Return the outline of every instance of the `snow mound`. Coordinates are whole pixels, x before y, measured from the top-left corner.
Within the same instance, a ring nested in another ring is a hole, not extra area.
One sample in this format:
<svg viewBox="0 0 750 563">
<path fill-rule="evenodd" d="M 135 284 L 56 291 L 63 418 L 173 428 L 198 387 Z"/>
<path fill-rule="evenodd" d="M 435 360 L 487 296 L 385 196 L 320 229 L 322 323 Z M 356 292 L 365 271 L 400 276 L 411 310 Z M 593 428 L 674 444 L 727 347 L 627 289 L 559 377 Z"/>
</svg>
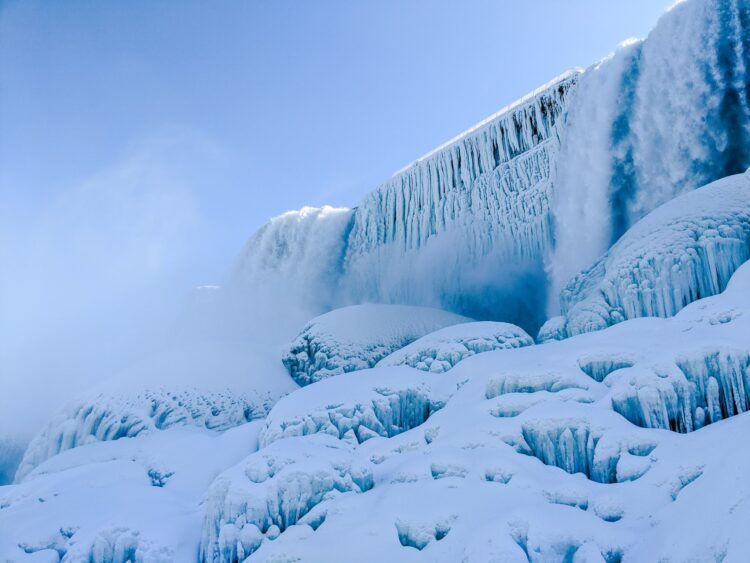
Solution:
<svg viewBox="0 0 750 563">
<path fill-rule="evenodd" d="M 562 291 L 561 301 L 564 317 L 564 329 L 560 327 L 561 320 L 555 318 L 542 328 L 538 340 L 544 341 L 565 335 L 570 336 L 601 329 L 627 319 L 649 316 L 670 317 L 692 301 L 722 292 L 736 269 L 750 257 L 750 172 L 728 177 L 676 198 L 656 209 L 635 225 L 595 264 L 572 279 Z"/>
<path fill-rule="evenodd" d="M 447 371 L 464 359 L 473 355 L 498 349 L 522 347 L 533 344 L 533 339 L 520 327 L 508 323 L 485 322 L 464 323 L 441 329 L 422 337 L 378 362 L 377 367 L 385 366 L 406 365 L 425 371 L 440 373 Z"/>
<path fill-rule="evenodd" d="M 440 310 L 422 307 L 366 304 L 341 308 L 319 316 L 308 323 L 293 342 L 289 350 L 283 357 L 284 364 L 295 381 L 301 385 L 306 385 L 322 379 L 348 372 L 370 368 L 390 353 L 403 347 L 420 337 L 443 327 L 466 322 L 471 319 Z"/>
<path fill-rule="evenodd" d="M 183 425 L 196 426 L 216 431 L 221 431 L 265 416 L 277 399 L 295 388 L 281 366 L 260 364 L 255 356 L 240 353 L 233 347 L 212 344 L 177 350 L 134 367 L 61 408 L 30 442 L 16 473 L 16 480 L 20 481 L 37 465 L 63 451 L 93 442 L 115 440 Z"/>
<path fill-rule="evenodd" d="M 306 528 L 305 533 L 314 530 L 323 523 L 326 517 L 325 509 L 318 506 L 343 494 L 364 492 L 372 487 L 372 473 L 366 465 L 352 465 L 352 447 L 328 436 L 321 435 L 302 440 L 292 439 L 278 445 L 274 444 L 251 456 L 219 476 L 210 487 L 206 501 L 206 514 L 201 543 L 200 557 L 202 561 L 241 561 L 253 553 L 265 541 L 272 541 L 284 536 L 290 528 L 297 527 L 295 535 L 299 535 L 300 526 Z"/>
<path fill-rule="evenodd" d="M 406 367 L 392 367 L 380 369 L 367 370 L 354 374 L 348 374 L 303 388 L 279 401 L 270 412 L 260 438 L 260 443 L 264 446 L 283 438 L 321 433 L 330 435 L 356 445 L 376 436 L 391 437 L 420 425 L 444 405 L 449 391 L 446 384 L 431 379 L 420 372 Z"/>
</svg>

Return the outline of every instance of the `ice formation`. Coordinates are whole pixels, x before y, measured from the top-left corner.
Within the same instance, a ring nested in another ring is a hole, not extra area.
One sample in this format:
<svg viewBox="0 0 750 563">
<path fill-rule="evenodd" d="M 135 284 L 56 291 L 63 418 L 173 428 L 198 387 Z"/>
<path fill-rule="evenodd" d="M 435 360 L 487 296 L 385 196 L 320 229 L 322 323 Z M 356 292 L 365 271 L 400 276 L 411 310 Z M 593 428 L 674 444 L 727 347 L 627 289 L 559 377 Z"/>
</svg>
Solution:
<svg viewBox="0 0 750 563">
<path fill-rule="evenodd" d="M 252 455 L 217 478 L 207 493 L 206 514 L 200 557 L 203 561 L 242 561 L 256 551 L 264 541 L 273 541 L 287 533 L 290 527 L 299 526 L 313 530 L 325 522 L 326 512 L 314 510 L 323 500 L 328 501 L 348 492 L 361 493 L 372 488 L 372 474 L 366 463 L 357 465 L 353 463 L 352 448 L 340 441 L 324 435 L 271 445 Z"/>
<path fill-rule="evenodd" d="M 376 367 L 401 365 L 405 365 L 433 373 L 442 373 L 450 369 L 464 359 L 473 355 L 498 349 L 522 347 L 533 344 L 531 337 L 519 327 L 506 323 L 484 321 L 486 322 L 463 323 L 444 328 L 424 336 L 379 361 Z"/>
<path fill-rule="evenodd" d="M 93 442 L 115 440 L 183 425 L 196 426 L 216 431 L 221 431 L 265 416 L 277 399 L 296 387 L 286 378 L 281 365 L 270 365 L 253 356 L 224 345 L 212 344 L 179 349 L 141 364 L 72 401 L 52 416 L 50 421 L 31 441 L 18 468 L 15 480 L 21 480 L 35 467 L 45 460 L 63 451 Z"/>
<path fill-rule="evenodd" d="M 254 237 L 239 266 L 240 277 L 251 281 L 268 270 L 267 261 L 278 271 L 294 270 L 329 307 L 368 302 L 437 306 L 479 319 L 506 320 L 534 333 L 548 315 L 558 313 L 558 294 L 571 277 L 603 254 L 628 228 L 654 208 L 680 194 L 750 167 L 750 104 L 747 85 L 750 81 L 750 49 L 746 41 L 750 9 L 747 0 L 690 0 L 674 5 L 645 40 L 625 42 L 613 55 L 583 71 L 570 71 L 411 164 L 370 193 L 353 211 L 321 212 L 314 219 L 311 210 L 281 216 Z M 301 248 L 315 245 L 302 256 L 283 251 L 303 224 L 305 233 Z"/>
<path fill-rule="evenodd" d="M 692 301 L 721 292 L 736 269 L 750 257 L 750 172 L 728 177 L 673 199 L 652 212 L 635 225 L 599 260 L 568 283 L 561 295 L 565 327 L 559 327 L 560 321 L 553 321 L 542 329 L 540 340 L 598 330 L 626 319 L 647 316 L 671 316 Z"/>
<path fill-rule="evenodd" d="M 0 437 L 0 486 L 10 483 L 14 480 L 14 476 L 23 456 L 26 445 L 23 441 L 17 438 L 5 437 Z"/>
<path fill-rule="evenodd" d="M 439 310 L 421 307 L 367 304 L 341 308 L 315 318 L 304 327 L 283 357 L 284 364 L 295 381 L 301 385 L 306 385 L 325 378 L 374 366 L 379 360 L 424 335 L 450 325 L 465 322 L 470 319 Z"/>
<path fill-rule="evenodd" d="M 163 431 L 115 441 L 93 443 L 63 452 L 39 465 L 19 484 L 0 488 L 0 561 L 85 561 L 95 563 L 153 562 L 194 561 L 199 548 L 203 511 L 201 503 L 208 487 L 219 472 L 237 463 L 257 448 L 257 435 L 262 422 L 256 421 L 219 433 L 198 427 L 176 426 Z"/>
</svg>

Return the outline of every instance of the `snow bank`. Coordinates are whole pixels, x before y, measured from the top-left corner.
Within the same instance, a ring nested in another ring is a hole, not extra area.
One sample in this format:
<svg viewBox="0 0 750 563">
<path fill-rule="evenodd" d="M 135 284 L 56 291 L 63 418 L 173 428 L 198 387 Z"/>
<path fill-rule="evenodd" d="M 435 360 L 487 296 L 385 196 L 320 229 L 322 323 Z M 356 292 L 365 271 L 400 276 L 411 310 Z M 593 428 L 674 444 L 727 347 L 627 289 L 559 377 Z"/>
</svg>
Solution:
<svg viewBox="0 0 750 563">
<path fill-rule="evenodd" d="M 424 335 L 449 325 L 465 322 L 470 319 L 440 310 L 420 307 L 369 304 L 341 308 L 315 318 L 304 327 L 283 358 L 283 362 L 296 382 L 305 385 L 329 377 L 374 366 L 379 360 Z"/>
<path fill-rule="evenodd" d="M 219 433 L 196 427 L 173 427 L 164 431 L 116 441 L 94 443 L 66 451 L 39 465 L 19 484 L 0 488 L 0 561 L 86 561 L 92 563 L 194 561 L 199 547 L 203 511 L 200 503 L 208 486 L 219 472 L 235 464 L 257 448 L 257 434 L 261 424 L 257 421 Z"/>
<path fill-rule="evenodd" d="M 486 322 L 462 323 L 438 330 L 422 337 L 379 361 L 376 367 L 406 365 L 425 371 L 436 373 L 442 373 L 450 369 L 464 359 L 473 355 L 498 349 L 522 347 L 533 344 L 531 337 L 522 329 L 512 324 L 486 321 Z"/>
</svg>

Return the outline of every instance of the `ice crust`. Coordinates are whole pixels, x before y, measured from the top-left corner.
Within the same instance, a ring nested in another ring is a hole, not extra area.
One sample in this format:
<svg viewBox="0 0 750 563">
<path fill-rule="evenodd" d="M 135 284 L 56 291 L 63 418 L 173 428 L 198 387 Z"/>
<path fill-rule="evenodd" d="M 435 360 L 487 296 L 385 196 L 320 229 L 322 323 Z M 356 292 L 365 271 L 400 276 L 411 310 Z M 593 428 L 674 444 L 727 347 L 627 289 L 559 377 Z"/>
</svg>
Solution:
<svg viewBox="0 0 750 563">
<path fill-rule="evenodd" d="M 462 323 L 438 330 L 422 337 L 377 362 L 377 367 L 401 365 L 405 365 L 433 373 L 442 373 L 449 370 L 462 360 L 473 355 L 498 349 L 522 347 L 533 344 L 533 339 L 521 328 L 507 323 L 487 322 Z"/>
<path fill-rule="evenodd" d="M 371 368 L 381 359 L 424 335 L 444 327 L 470 320 L 464 317 L 435 309 L 420 307 L 366 304 L 337 309 L 313 319 L 303 328 L 283 357 L 283 362 L 294 380 L 301 385 L 306 385 L 322 379 L 349 372 Z"/>
</svg>

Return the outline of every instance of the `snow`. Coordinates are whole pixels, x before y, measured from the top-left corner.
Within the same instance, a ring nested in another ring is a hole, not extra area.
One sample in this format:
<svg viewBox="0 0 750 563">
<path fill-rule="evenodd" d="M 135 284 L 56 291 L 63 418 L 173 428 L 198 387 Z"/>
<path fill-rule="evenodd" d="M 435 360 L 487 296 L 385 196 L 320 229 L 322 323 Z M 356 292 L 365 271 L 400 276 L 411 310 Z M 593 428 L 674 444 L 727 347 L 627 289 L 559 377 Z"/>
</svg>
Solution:
<svg viewBox="0 0 750 563">
<path fill-rule="evenodd" d="M 498 349 L 526 346 L 533 344 L 533 339 L 522 329 L 509 323 L 487 322 L 462 323 L 438 330 L 422 337 L 377 362 L 377 367 L 386 366 L 405 365 L 433 373 L 442 373 L 449 370 L 462 360 L 476 354 Z"/>
<path fill-rule="evenodd" d="M 294 380 L 301 385 L 306 385 L 322 379 L 348 372 L 372 367 L 382 358 L 426 334 L 447 326 L 468 321 L 466 317 L 431 308 L 389 305 L 368 304 L 341 308 L 312 319 L 301 331 L 283 357 L 283 362 Z"/>
<path fill-rule="evenodd" d="M 725 178 L 671 200 L 648 215 L 631 228 L 602 258 L 570 281 L 562 291 L 561 298 L 565 326 L 562 330 L 557 319 L 542 329 L 539 340 L 543 341 L 558 336 L 570 336 L 603 328 L 626 319 L 647 316 L 671 316 L 695 299 L 716 294 L 723 290 L 735 270 L 750 257 L 750 172 Z"/>
<path fill-rule="evenodd" d="M 181 347 L 145 361 L 75 399 L 52 415 L 50 422 L 31 440 L 18 469 L 15 479 L 20 481 L 37 465 L 63 451 L 93 442 L 115 440 L 163 430 L 176 426 L 187 425 L 220 431 L 263 417 L 277 399 L 295 388 L 280 364 L 272 363 L 235 345 L 217 343 L 192 344 L 189 348 Z"/>
</svg>

